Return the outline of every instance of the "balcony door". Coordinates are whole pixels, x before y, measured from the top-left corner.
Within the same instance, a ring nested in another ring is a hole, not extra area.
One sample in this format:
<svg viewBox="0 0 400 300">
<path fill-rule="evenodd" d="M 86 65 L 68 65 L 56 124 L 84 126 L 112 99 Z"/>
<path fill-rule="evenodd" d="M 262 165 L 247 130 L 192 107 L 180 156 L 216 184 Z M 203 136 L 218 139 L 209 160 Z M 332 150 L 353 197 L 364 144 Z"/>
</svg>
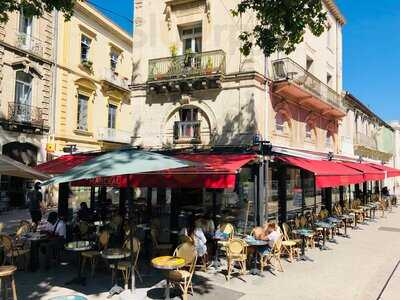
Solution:
<svg viewBox="0 0 400 300">
<path fill-rule="evenodd" d="M 183 48 L 183 53 L 181 54 L 192 53 L 198 53 L 202 52 L 202 29 L 201 25 L 198 25 L 198 26 L 187 28 L 182 29 L 182 39 L 183 45 L 182 50 Z"/>
<path fill-rule="evenodd" d="M 16 74 L 15 95 L 13 115 L 16 121 L 25 122 L 31 122 L 32 100 L 32 81 L 33 77 L 29 74 L 22 71 L 17 71 Z"/>
<path fill-rule="evenodd" d="M 192 139 L 197 138 L 198 132 L 198 109 L 196 108 L 184 108 L 179 111 L 180 119 L 180 121 L 178 126 L 179 138 L 182 139 Z"/>
<path fill-rule="evenodd" d="M 26 16 L 23 12 L 21 12 L 20 17 L 19 31 L 19 35 L 20 43 L 23 45 L 27 47 L 29 46 L 31 42 L 32 32 L 32 26 L 33 18 L 31 17 Z"/>
</svg>

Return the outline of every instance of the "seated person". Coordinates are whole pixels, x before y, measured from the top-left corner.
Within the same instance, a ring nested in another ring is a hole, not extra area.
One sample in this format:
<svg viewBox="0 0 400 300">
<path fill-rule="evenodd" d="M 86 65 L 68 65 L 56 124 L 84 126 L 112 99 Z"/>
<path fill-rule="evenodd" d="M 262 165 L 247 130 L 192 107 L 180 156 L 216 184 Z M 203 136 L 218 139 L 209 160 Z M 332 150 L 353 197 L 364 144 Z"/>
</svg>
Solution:
<svg viewBox="0 0 400 300">
<path fill-rule="evenodd" d="M 77 213 L 78 219 L 80 221 L 85 221 L 89 222 L 93 219 L 93 215 L 91 211 L 88 207 L 86 202 L 81 202 L 80 204 L 80 208 Z"/>
<path fill-rule="evenodd" d="M 202 220 L 202 228 L 204 233 L 206 237 L 211 238 L 213 235 L 214 237 L 215 229 L 215 225 L 210 213 L 207 213 L 204 219 L 200 219 Z"/>
<path fill-rule="evenodd" d="M 48 223 L 52 225 L 48 227 L 46 231 L 49 235 L 48 241 L 42 244 L 41 248 L 45 255 L 45 268 L 48 269 L 50 265 L 50 260 L 52 256 L 62 250 L 66 241 L 66 224 L 62 216 L 58 216 L 57 212 L 50 212 L 48 219 Z"/>
<path fill-rule="evenodd" d="M 188 236 L 189 236 L 193 239 L 196 249 L 198 257 L 202 257 L 206 255 L 207 253 L 207 245 L 206 247 L 207 240 L 202 229 L 200 220 L 197 220 L 189 226 L 188 232 Z"/>
<path fill-rule="evenodd" d="M 260 238 L 259 239 L 262 240 L 268 241 L 268 244 L 264 247 L 259 247 L 258 252 L 263 255 L 265 255 L 271 252 L 275 242 L 279 239 L 281 235 L 278 230 L 277 225 L 274 223 L 266 223 L 263 228 L 262 228 L 264 232 L 262 234 L 261 231 L 258 233 Z M 256 237 L 255 235 L 256 239 L 258 239 L 257 237 Z"/>
</svg>

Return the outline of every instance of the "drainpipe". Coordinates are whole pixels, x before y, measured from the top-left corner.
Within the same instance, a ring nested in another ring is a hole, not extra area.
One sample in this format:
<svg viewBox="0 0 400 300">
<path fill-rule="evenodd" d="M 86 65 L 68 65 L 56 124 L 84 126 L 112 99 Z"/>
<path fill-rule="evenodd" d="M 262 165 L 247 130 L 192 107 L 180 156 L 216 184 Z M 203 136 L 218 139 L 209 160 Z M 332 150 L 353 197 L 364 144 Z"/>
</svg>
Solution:
<svg viewBox="0 0 400 300">
<path fill-rule="evenodd" d="M 56 129 L 55 130 L 56 124 L 56 118 L 57 96 L 57 74 L 58 76 L 57 67 L 58 45 L 58 32 L 59 28 L 58 23 L 58 13 L 55 9 L 54 11 L 53 22 L 54 26 L 53 43 L 53 57 L 52 62 L 53 60 L 52 81 L 52 95 L 51 108 L 50 110 L 51 114 L 50 133 L 51 135 L 55 135 Z"/>
</svg>

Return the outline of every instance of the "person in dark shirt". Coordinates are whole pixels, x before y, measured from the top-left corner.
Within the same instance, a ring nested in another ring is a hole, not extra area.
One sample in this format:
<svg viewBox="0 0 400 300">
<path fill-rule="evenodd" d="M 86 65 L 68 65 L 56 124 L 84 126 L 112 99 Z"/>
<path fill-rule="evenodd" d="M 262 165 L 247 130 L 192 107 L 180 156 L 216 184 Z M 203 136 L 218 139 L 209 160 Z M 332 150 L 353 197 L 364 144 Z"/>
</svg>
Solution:
<svg viewBox="0 0 400 300">
<path fill-rule="evenodd" d="M 80 208 L 77 214 L 78 214 L 78 217 L 79 221 L 90 221 L 93 219 L 93 215 L 91 210 L 88 207 L 86 202 L 81 202 L 80 204 Z"/>
<path fill-rule="evenodd" d="M 29 208 L 31 216 L 32 221 L 35 225 L 37 228 L 38 223 L 41 221 L 42 217 L 42 203 L 43 197 L 41 191 L 40 192 L 41 187 L 39 182 L 36 182 L 34 186 L 34 190 L 29 192 L 28 193 L 27 197 L 28 197 L 29 204 Z"/>
</svg>

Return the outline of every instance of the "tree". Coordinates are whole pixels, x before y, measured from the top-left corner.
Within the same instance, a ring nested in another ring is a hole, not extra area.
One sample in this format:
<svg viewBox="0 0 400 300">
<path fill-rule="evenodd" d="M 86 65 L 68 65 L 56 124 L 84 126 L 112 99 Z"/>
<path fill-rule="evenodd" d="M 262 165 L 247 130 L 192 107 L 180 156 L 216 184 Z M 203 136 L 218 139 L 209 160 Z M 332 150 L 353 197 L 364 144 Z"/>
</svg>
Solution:
<svg viewBox="0 0 400 300">
<path fill-rule="evenodd" d="M 76 2 L 81 0 L 0 0 L 0 23 L 7 22 L 9 18 L 8 14 L 15 11 L 23 11 L 25 15 L 30 16 L 35 16 L 40 17 L 46 12 L 50 12 L 54 9 L 63 12 L 66 20 L 69 20 L 73 14 L 73 9 Z"/>
<path fill-rule="evenodd" d="M 322 0 L 242 0 L 232 12 L 235 17 L 247 12 L 256 14 L 257 22 L 252 31 L 242 31 L 239 36 L 242 43 L 240 50 L 246 56 L 250 54 L 251 49 L 255 46 L 259 46 L 267 57 L 277 51 L 284 52 L 288 54 L 295 50 L 296 45 L 302 42 L 306 28 L 309 28 L 312 34 L 319 36 L 324 32 L 326 19 L 326 14 L 323 10 Z"/>
</svg>

